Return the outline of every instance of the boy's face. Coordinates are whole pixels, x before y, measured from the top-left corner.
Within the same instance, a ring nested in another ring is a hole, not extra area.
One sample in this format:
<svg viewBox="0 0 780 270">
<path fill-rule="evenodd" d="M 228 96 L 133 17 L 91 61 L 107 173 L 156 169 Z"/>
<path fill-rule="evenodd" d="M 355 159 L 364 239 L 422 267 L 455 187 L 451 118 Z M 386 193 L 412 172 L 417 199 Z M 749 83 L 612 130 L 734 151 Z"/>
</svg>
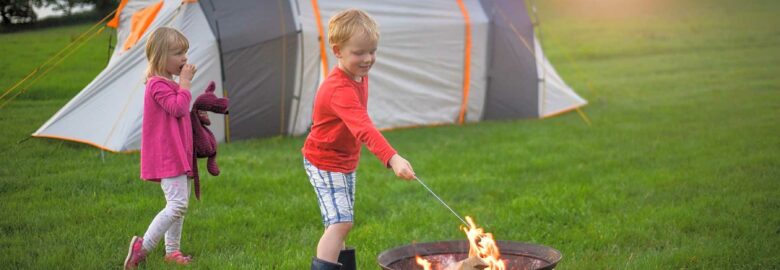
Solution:
<svg viewBox="0 0 780 270">
<path fill-rule="evenodd" d="M 346 43 L 339 45 L 334 45 L 333 48 L 334 55 L 339 59 L 339 67 L 353 77 L 353 80 L 360 81 L 362 77 L 367 75 L 369 71 L 376 59 L 377 41 L 372 41 L 363 34 L 352 36 Z"/>
<path fill-rule="evenodd" d="M 180 75 L 182 68 L 187 62 L 186 50 L 179 48 L 173 48 L 169 49 L 170 54 L 167 56 L 166 65 L 165 69 L 168 74 L 173 75 Z"/>
</svg>

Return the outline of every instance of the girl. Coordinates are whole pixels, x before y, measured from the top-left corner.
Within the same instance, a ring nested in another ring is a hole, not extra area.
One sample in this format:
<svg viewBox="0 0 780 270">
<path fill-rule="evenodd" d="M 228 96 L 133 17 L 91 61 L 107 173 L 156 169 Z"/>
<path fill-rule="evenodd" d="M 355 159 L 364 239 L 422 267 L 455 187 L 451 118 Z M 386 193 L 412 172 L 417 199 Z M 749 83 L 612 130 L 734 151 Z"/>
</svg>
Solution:
<svg viewBox="0 0 780 270">
<path fill-rule="evenodd" d="M 196 71 L 195 66 L 187 63 L 186 53 L 189 45 L 185 36 L 176 29 L 161 26 L 151 34 L 146 45 L 146 53 L 149 64 L 146 76 L 147 80 L 144 101 L 141 149 L 141 179 L 149 181 L 160 182 L 167 204 L 152 221 L 143 237 L 134 236 L 131 241 L 128 255 L 124 263 L 125 269 L 134 269 L 157 244 L 164 233 L 165 237 L 165 261 L 185 265 L 190 263 L 192 257 L 183 255 L 179 248 L 184 215 L 187 209 L 189 196 L 188 176 L 191 176 L 193 143 L 189 109 L 191 98 L 190 88 L 192 79 Z M 180 77 L 178 85 L 173 79 L 174 74 Z"/>
</svg>

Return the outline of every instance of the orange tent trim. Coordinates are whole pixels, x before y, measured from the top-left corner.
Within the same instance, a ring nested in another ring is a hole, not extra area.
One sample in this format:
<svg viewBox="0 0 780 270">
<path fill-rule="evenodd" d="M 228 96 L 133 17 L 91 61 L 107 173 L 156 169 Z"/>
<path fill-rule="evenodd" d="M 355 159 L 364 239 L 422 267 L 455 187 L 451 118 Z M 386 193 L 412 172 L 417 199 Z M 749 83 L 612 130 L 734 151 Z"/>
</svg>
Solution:
<svg viewBox="0 0 780 270">
<path fill-rule="evenodd" d="M 155 4 L 149 6 L 139 11 L 132 15 L 131 24 L 131 31 L 128 37 L 123 46 L 123 50 L 126 51 L 138 42 L 141 38 L 148 27 L 152 23 L 162 7 L 163 2 L 162 0 Z"/>
<path fill-rule="evenodd" d="M 323 77 L 327 77 L 328 73 L 329 73 L 328 66 L 327 54 L 325 42 L 325 36 L 317 0 L 313 0 L 311 1 L 319 33 L 320 52 L 323 72 Z"/>
<path fill-rule="evenodd" d="M 92 142 L 84 140 L 77 139 L 66 137 L 51 135 L 34 135 L 36 134 L 30 136 L 40 138 L 46 138 L 64 140 L 71 141 L 75 142 L 89 145 L 103 150 L 115 153 L 132 153 L 139 152 L 139 150 L 117 151 L 112 150 L 107 148 L 102 145 Z"/>
<path fill-rule="evenodd" d="M 119 5 L 114 16 L 114 18 L 107 23 L 106 26 L 114 28 L 118 28 L 120 16 L 120 14 L 123 9 L 126 5 L 128 0 L 122 0 Z"/>
<path fill-rule="evenodd" d="M 470 18 L 467 10 L 462 0 L 458 0 L 458 4 L 460 8 L 464 18 L 465 28 L 465 40 L 464 63 L 463 86 L 463 97 L 458 121 L 459 125 L 464 123 L 466 111 L 467 111 L 470 86 L 470 63 L 472 42 L 471 33 L 471 27 Z"/>
</svg>

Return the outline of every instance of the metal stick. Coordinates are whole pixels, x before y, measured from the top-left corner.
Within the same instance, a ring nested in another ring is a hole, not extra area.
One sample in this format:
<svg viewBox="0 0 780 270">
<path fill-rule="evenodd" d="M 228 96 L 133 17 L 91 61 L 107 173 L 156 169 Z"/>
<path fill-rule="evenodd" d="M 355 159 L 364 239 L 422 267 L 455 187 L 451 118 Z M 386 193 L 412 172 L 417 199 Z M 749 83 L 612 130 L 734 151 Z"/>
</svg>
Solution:
<svg viewBox="0 0 780 270">
<path fill-rule="evenodd" d="M 437 195 L 419 178 L 415 175 L 415 180 L 416 180 L 424 187 L 442 204 L 459 219 L 462 223 L 468 227 L 469 227 L 469 224 L 459 215 L 448 205 Z"/>
</svg>

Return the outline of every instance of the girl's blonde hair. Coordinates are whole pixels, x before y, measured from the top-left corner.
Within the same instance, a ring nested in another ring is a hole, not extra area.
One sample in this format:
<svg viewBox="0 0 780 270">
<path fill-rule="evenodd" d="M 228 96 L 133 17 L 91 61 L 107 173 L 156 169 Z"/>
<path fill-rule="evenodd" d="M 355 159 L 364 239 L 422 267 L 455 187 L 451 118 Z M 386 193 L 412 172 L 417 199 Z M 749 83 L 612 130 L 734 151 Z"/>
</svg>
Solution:
<svg viewBox="0 0 780 270">
<path fill-rule="evenodd" d="M 328 40 L 331 45 L 341 45 L 357 34 L 363 34 L 373 42 L 377 42 L 380 36 L 377 24 L 370 15 L 363 11 L 358 9 L 347 9 L 336 14 L 329 19 L 328 26 Z"/>
<path fill-rule="evenodd" d="M 168 56 L 179 50 L 188 51 L 189 45 L 187 38 L 178 30 L 168 27 L 158 27 L 150 36 L 146 44 L 146 54 L 149 64 L 146 73 L 146 77 L 147 79 L 155 75 L 161 75 L 165 74 L 166 63 Z"/>
</svg>

